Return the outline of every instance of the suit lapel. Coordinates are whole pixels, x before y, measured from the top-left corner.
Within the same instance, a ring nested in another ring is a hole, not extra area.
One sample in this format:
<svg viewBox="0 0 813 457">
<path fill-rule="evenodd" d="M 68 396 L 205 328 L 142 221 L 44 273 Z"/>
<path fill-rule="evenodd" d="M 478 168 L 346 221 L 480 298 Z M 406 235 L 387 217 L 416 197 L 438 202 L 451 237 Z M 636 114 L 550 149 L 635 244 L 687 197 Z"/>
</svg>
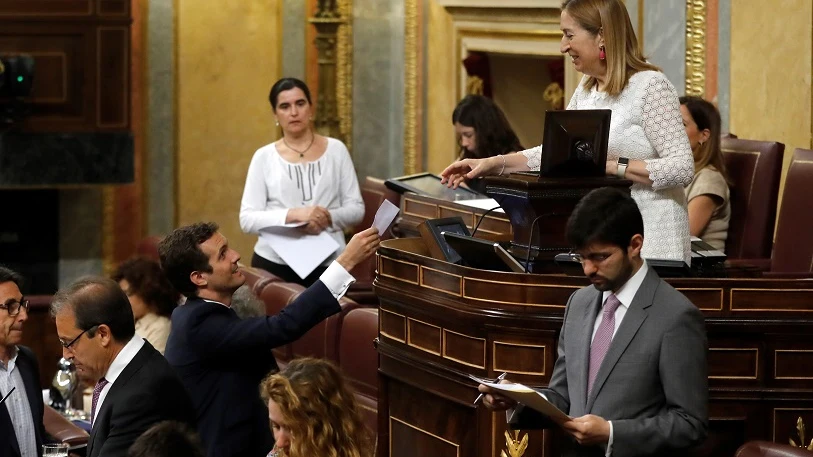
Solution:
<svg viewBox="0 0 813 457">
<path fill-rule="evenodd" d="M 19 444 L 16 437 L 10 415 L 5 404 L 0 404 L 0 426 L 5 430 L 1 433 L 5 434 L 12 449 L 15 453 L 11 456 L 19 456 L 20 454 Z M 8 393 L 9 392 L 0 392 L 0 398 Z"/>
<path fill-rule="evenodd" d="M 650 269 L 644 279 L 625 315 L 622 322 L 614 336 L 607 353 L 596 376 L 592 391 L 588 399 L 585 411 L 590 412 L 598 394 L 620 358 L 648 316 L 647 308 L 652 305 L 659 280 L 658 276 Z"/>
<path fill-rule="evenodd" d="M 601 304 L 602 293 L 593 287 L 593 293 L 589 295 L 583 308 L 580 322 L 585 323 L 581 328 L 581 334 L 577 336 L 578 345 L 576 349 L 578 357 L 575 361 L 575 371 L 578 375 L 575 379 L 572 387 L 573 391 L 579 393 L 575 397 L 580 403 L 577 405 L 571 405 L 571 411 L 584 411 L 587 399 L 586 397 L 587 383 L 589 372 L 589 361 L 592 332 Z M 578 406 L 578 409 L 572 407 Z"/>
<path fill-rule="evenodd" d="M 96 415 L 90 435 L 87 453 L 88 457 L 94 457 L 94 450 L 97 438 L 102 439 L 99 435 L 99 431 L 103 425 L 106 429 L 108 421 L 107 416 L 112 408 L 121 392 L 125 390 L 127 383 L 133 375 L 139 371 L 148 359 L 151 354 L 155 349 L 145 340 L 143 345 L 136 355 L 124 369 L 110 388 L 100 409 Z"/>
</svg>

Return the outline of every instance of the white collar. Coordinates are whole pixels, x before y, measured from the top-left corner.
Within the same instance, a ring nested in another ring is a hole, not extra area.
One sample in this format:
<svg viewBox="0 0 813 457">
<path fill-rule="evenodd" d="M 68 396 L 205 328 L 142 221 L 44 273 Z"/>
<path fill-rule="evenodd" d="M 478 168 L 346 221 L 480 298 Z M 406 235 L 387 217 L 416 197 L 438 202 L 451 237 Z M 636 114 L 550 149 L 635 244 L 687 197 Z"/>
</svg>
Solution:
<svg viewBox="0 0 813 457">
<path fill-rule="evenodd" d="M 107 371 L 104 377 L 108 382 L 109 384 L 113 384 L 125 368 L 134 358 L 139 351 L 143 347 L 145 340 L 141 337 L 135 334 L 116 356 Z"/>
<path fill-rule="evenodd" d="M 19 353 L 19 349 L 16 345 L 9 348 L 13 355 L 10 358 L 7 364 L 4 365 L 2 361 L 0 361 L 0 368 L 4 369 L 9 373 L 14 370 Z"/>
<path fill-rule="evenodd" d="M 203 301 L 210 303 L 218 304 L 227 308 L 231 308 L 231 306 L 230 306 L 218 301 L 211 300 L 198 297 L 199 298 Z"/>
<path fill-rule="evenodd" d="M 621 287 L 615 295 L 622 305 L 628 308 L 631 304 L 633 300 L 644 280 L 648 272 L 648 265 L 644 259 L 643 263 L 636 273 L 624 284 Z M 613 291 L 603 291 L 602 304 L 612 292 Z"/>
</svg>

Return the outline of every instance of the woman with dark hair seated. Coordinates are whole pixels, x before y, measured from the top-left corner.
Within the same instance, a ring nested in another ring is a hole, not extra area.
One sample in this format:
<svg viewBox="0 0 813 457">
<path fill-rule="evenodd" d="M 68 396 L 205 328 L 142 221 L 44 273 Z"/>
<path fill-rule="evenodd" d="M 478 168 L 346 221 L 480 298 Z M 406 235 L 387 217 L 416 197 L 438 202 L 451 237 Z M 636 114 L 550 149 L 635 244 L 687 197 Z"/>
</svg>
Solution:
<svg viewBox="0 0 813 457">
<path fill-rule="evenodd" d="M 261 397 L 268 405 L 269 417 L 276 444 L 269 456 L 280 457 L 368 457 L 373 455 L 373 442 L 371 432 L 365 427 L 355 398 L 339 370 L 332 362 L 323 359 L 301 358 L 291 361 L 281 372 L 269 374 L 260 386 Z"/>
<path fill-rule="evenodd" d="M 690 234 L 700 238 L 716 249 L 724 251 L 727 237 L 731 210 L 729 183 L 720 145 L 721 123 L 719 112 L 713 104 L 699 97 L 685 96 L 680 98 L 680 110 L 693 154 L 695 167 L 694 180 L 685 189 L 687 199 Z"/>
<path fill-rule="evenodd" d="M 163 354 L 165 349 L 170 330 L 170 319 L 172 312 L 178 303 L 180 295 L 171 285 L 156 261 L 141 257 L 137 257 L 126 261 L 119 266 L 112 276 L 126 294 L 132 308 L 135 321 L 135 330 L 138 335 L 145 339 L 157 350 Z"/>
<path fill-rule="evenodd" d="M 460 149 L 458 160 L 484 158 L 519 151 L 523 148 L 516 134 L 512 129 L 503 111 L 489 98 L 479 95 L 467 95 L 457 104 L 452 116 L 452 120 Z M 472 179 L 467 182 L 468 186 L 479 192 L 483 192 L 485 187 L 481 179 Z"/>
</svg>

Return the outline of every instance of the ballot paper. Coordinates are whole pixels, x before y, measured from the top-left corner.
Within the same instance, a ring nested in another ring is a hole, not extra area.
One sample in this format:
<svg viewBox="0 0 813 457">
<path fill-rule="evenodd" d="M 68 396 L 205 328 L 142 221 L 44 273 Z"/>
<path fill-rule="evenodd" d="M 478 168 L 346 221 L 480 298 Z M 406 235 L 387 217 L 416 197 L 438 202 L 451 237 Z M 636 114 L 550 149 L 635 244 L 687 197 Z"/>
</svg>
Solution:
<svg viewBox="0 0 813 457">
<path fill-rule="evenodd" d="M 519 383 L 494 383 L 492 380 L 480 378 L 472 375 L 468 375 L 469 378 L 479 383 L 487 386 L 497 391 L 501 395 L 508 397 L 518 402 L 543 414 L 559 425 L 572 419 L 547 400 L 542 394 L 531 388 Z"/>
<path fill-rule="evenodd" d="M 292 230 L 260 230 L 260 237 L 267 241 L 274 250 L 282 259 L 299 277 L 304 279 L 337 250 L 340 246 L 327 230 L 315 235 L 306 234 L 300 230 Z"/>
<path fill-rule="evenodd" d="M 388 200 L 384 200 L 378 209 L 374 218 L 373 227 L 376 227 L 380 236 L 383 236 L 386 231 L 392 223 L 399 212 L 399 208 Z"/>
</svg>

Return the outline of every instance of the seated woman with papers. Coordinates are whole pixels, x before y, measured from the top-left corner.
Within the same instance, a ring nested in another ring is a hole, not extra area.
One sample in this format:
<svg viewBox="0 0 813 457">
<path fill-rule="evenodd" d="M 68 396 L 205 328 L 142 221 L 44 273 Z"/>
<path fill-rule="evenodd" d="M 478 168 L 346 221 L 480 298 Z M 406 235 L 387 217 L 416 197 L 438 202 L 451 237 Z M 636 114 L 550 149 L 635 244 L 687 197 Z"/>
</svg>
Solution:
<svg viewBox="0 0 813 457">
<path fill-rule="evenodd" d="M 257 150 L 249 166 L 239 216 L 243 232 L 259 235 L 250 266 L 264 269 L 286 281 L 310 286 L 345 247 L 344 230 L 360 222 L 364 215 L 364 205 L 353 164 L 347 149 L 341 141 L 316 134 L 311 125 L 314 110 L 309 90 L 305 83 L 295 78 L 283 78 L 273 85 L 269 97 L 276 123 L 282 129 L 282 138 Z"/>
</svg>

